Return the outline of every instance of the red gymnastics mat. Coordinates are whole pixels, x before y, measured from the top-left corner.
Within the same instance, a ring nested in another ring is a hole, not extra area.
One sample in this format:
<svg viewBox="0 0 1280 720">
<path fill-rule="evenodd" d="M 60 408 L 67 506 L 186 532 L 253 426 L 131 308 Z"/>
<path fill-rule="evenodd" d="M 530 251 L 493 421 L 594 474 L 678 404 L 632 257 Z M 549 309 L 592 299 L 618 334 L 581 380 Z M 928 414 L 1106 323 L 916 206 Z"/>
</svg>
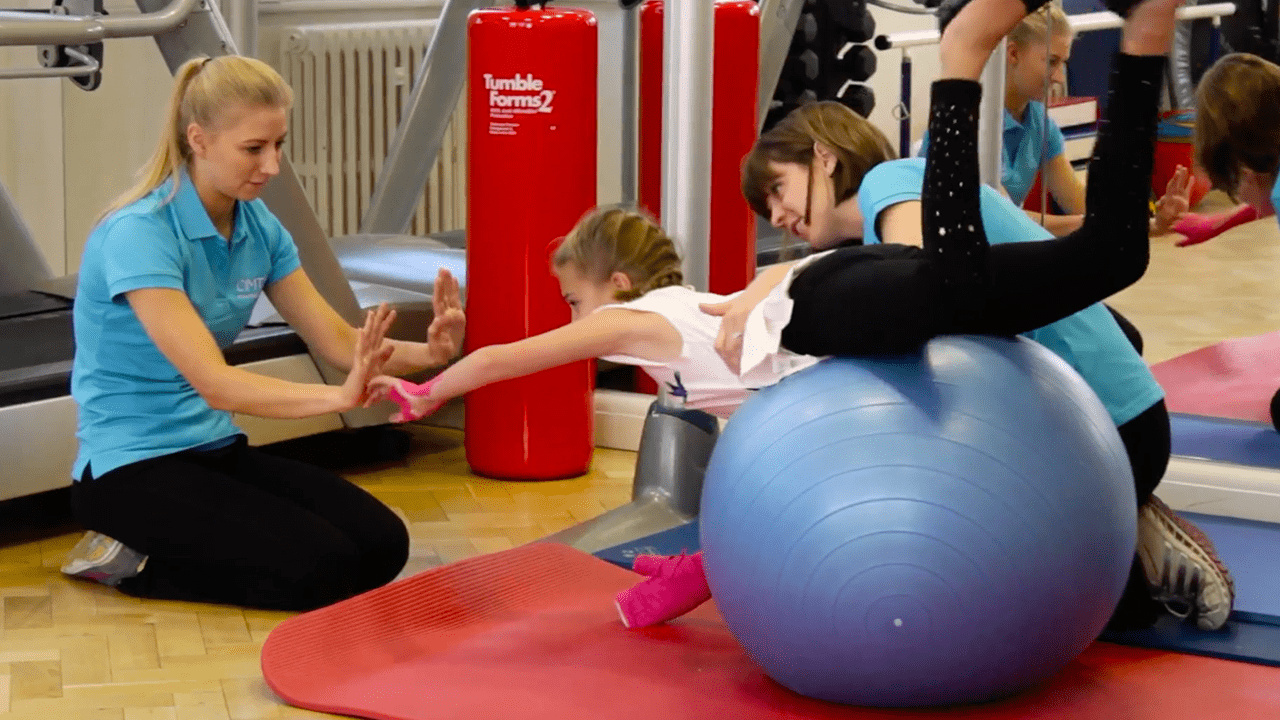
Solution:
<svg viewBox="0 0 1280 720">
<path fill-rule="evenodd" d="M 1153 373 L 1166 392 L 1166 403 L 1171 412 L 1259 422 L 1270 424 L 1270 402 L 1280 384 L 1280 331 L 1258 336 L 1229 340 L 1169 359 L 1152 367 Z"/>
<path fill-rule="evenodd" d="M 308 709 L 385 720 L 617 720 L 814 718 L 818 719 L 941 718 L 1115 720 L 1228 719 L 1280 717 L 1280 669 L 1207 658 L 1096 643 L 1049 684 L 1012 700 L 988 705 L 928 711 L 876 710 L 828 704 L 799 696 L 768 679 L 745 654 L 710 603 L 674 623 L 638 631 L 626 630 L 616 616 L 612 596 L 640 577 L 600 559 L 558 544 L 534 544 L 433 569 L 340 603 L 286 620 L 269 635 L 261 655 L 265 681 L 285 702 Z"/>
</svg>

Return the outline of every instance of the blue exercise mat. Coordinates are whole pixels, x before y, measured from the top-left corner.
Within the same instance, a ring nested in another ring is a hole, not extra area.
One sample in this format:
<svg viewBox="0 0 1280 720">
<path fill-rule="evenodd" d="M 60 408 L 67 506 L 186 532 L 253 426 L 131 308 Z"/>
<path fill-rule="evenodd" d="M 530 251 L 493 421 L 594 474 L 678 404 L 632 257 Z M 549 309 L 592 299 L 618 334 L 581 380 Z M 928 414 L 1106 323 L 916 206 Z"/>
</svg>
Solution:
<svg viewBox="0 0 1280 720">
<path fill-rule="evenodd" d="M 1193 415 L 1171 414 L 1172 451 L 1175 455 L 1236 464 L 1280 469 L 1280 434 L 1272 427 L 1266 424 Z"/>
<path fill-rule="evenodd" d="M 602 559 L 629 570 L 632 566 L 635 558 L 640 555 L 674 555 L 697 552 L 700 548 L 700 540 L 698 532 L 699 525 L 697 519 L 689 523 L 626 543 L 599 551 L 595 555 Z"/>
<path fill-rule="evenodd" d="M 1170 616 L 1148 630 L 1104 634 L 1103 640 L 1120 644 L 1166 650 L 1280 667 L 1280 561 L 1280 525 L 1218 516 L 1182 513 L 1211 538 L 1235 578 L 1236 596 L 1235 611 L 1225 628 L 1215 632 L 1206 632 Z M 638 554 L 673 555 L 700 549 L 697 520 L 687 524 L 598 552 L 597 557 L 629 569 Z"/>
</svg>

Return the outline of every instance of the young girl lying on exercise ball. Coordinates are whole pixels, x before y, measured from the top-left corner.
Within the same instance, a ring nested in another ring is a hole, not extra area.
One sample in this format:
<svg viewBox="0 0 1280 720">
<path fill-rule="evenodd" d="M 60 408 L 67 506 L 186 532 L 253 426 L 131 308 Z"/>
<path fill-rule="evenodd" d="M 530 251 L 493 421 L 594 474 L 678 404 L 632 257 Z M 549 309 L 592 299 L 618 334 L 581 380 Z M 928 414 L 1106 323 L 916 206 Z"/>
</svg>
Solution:
<svg viewBox="0 0 1280 720">
<path fill-rule="evenodd" d="M 1149 256 L 1147 203 L 1162 75 L 1179 0 L 1145 0 L 1126 24 L 1124 51 L 1116 57 L 1109 122 L 1102 125 L 1096 147 L 1086 215 L 1080 229 L 1060 239 L 988 245 L 983 225 L 976 140 L 981 86 L 975 81 L 1001 36 L 1030 10 L 1019 0 L 975 0 L 944 23 L 942 79 L 933 84 L 930 121 L 933 143 L 924 169 L 924 191 L 913 222 L 923 247 L 900 244 L 906 224 L 885 221 L 881 230 L 888 244 L 840 246 L 790 265 L 752 310 L 742 330 L 744 354 L 739 367 L 732 368 L 717 355 L 721 318 L 701 312 L 700 305 L 726 299 L 684 287 L 676 245 L 651 218 L 625 209 L 596 209 L 583 218 L 556 249 L 551 262 L 574 322 L 533 338 L 479 349 L 422 386 L 383 376 L 370 381 L 370 398 L 390 396 L 403 404 L 396 422 L 422 417 L 448 400 L 487 384 L 594 356 L 641 366 L 659 382 L 684 385 L 688 406 L 728 417 L 753 389 L 774 383 L 828 356 L 913 352 L 935 336 L 946 334 L 1016 335 L 1048 325 L 1089 307 L 1137 281 L 1145 271 Z M 632 628 L 660 622 L 689 610 L 709 597 L 698 556 L 640 561 L 636 569 L 656 576 L 618 598 L 623 620 Z M 1231 603 L 1229 577 L 1210 560 L 1185 569 L 1200 582 L 1172 587 L 1205 625 L 1224 622 Z M 1213 578 L 1219 593 L 1212 607 L 1203 607 L 1200 585 Z M 869 167 L 839 168 L 856 189 Z M 816 173 L 797 163 L 796 181 L 812 185 Z M 820 191 L 829 193 L 827 177 Z"/>
</svg>

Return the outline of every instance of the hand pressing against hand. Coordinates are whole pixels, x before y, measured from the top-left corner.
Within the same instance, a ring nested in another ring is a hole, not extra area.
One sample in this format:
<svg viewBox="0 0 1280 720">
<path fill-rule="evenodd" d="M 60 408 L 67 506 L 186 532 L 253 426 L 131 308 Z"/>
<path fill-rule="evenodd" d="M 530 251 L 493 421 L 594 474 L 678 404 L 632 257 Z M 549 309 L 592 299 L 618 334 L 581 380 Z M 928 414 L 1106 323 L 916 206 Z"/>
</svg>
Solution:
<svg viewBox="0 0 1280 720">
<path fill-rule="evenodd" d="M 400 410 L 389 417 L 389 422 L 400 423 L 420 419 L 434 413 L 447 399 L 433 397 L 432 390 L 434 379 L 421 384 L 412 383 L 405 380 L 384 375 L 380 375 L 369 380 L 366 407 L 380 401 L 389 399 L 400 405 Z"/>
<path fill-rule="evenodd" d="M 364 325 L 358 330 L 351 368 L 343 385 L 340 390 L 344 408 L 351 409 L 363 405 L 367 406 L 367 396 L 366 392 L 369 381 L 380 373 L 383 365 L 390 357 L 395 348 L 389 343 L 384 343 L 384 338 L 395 317 L 395 311 L 382 303 L 374 310 L 367 313 Z"/>
</svg>

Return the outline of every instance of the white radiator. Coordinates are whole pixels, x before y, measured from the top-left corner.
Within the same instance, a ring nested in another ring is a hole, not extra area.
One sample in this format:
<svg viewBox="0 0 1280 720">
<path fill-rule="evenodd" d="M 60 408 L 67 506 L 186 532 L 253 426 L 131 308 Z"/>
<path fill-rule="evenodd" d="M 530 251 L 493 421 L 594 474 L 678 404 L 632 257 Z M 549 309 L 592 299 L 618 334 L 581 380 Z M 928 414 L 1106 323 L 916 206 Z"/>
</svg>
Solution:
<svg viewBox="0 0 1280 720">
<path fill-rule="evenodd" d="M 282 29 L 281 73 L 296 93 L 286 151 L 320 223 L 331 237 L 356 233 L 373 193 L 373 187 L 410 96 L 425 50 L 438 23 L 431 21 L 299 25 Z M 465 86 L 420 199 L 410 228 L 414 235 L 457 229 L 465 227 L 466 151 Z"/>
</svg>

